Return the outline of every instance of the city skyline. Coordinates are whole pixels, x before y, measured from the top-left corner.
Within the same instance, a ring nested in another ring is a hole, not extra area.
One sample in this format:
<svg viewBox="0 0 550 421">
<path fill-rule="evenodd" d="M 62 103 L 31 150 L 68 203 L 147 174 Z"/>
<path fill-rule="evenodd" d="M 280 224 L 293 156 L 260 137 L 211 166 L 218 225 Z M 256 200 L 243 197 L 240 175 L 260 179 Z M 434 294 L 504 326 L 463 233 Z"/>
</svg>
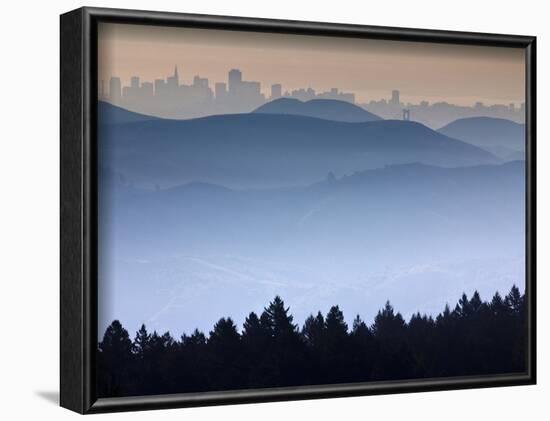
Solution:
<svg viewBox="0 0 550 421">
<path fill-rule="evenodd" d="M 200 75 L 189 75 L 187 85 L 178 65 L 174 65 L 172 74 L 152 80 L 144 80 L 138 75 L 131 76 L 128 84 L 124 84 L 120 77 L 112 76 L 108 81 L 100 80 L 98 86 L 98 94 L 100 99 L 131 110 L 161 117 L 176 118 L 194 118 L 218 114 L 227 114 L 249 112 L 268 102 L 281 98 L 290 98 L 306 101 L 314 99 L 329 99 L 345 101 L 358 105 L 386 119 L 397 119 L 401 117 L 417 121 L 432 127 L 439 127 L 457 118 L 476 116 L 488 116 L 504 118 L 523 123 L 525 114 L 525 103 L 489 104 L 478 101 L 468 106 L 453 104 L 446 101 L 431 102 L 423 99 L 416 103 L 403 101 L 400 89 L 392 89 L 383 98 L 365 103 L 358 103 L 354 92 L 344 92 L 337 87 L 332 87 L 326 91 L 318 91 L 311 87 L 289 90 L 281 83 L 275 83 L 268 87 L 268 95 L 262 87 L 262 81 L 246 80 L 241 70 L 237 68 L 230 69 L 224 81 L 212 81 Z"/>
<path fill-rule="evenodd" d="M 408 96 L 399 89 L 391 89 L 384 95 L 366 102 L 355 102 L 356 94 L 353 92 L 344 92 L 338 87 L 332 87 L 326 91 L 322 91 L 310 86 L 289 90 L 284 88 L 283 83 L 275 83 L 268 87 L 262 89 L 262 81 L 241 81 L 246 83 L 257 84 L 260 96 L 267 101 L 284 97 L 293 97 L 299 99 L 300 95 L 307 101 L 315 96 L 328 99 L 333 94 L 334 98 L 357 104 L 372 104 L 378 102 L 384 102 L 405 105 L 416 105 L 442 103 L 466 107 L 471 106 L 505 106 L 514 110 L 524 108 L 525 101 L 500 102 L 486 103 L 480 100 L 475 100 L 468 104 L 459 104 L 443 100 L 437 101 L 429 101 L 427 97 L 414 102 L 402 100 Z M 146 95 L 156 96 L 155 86 L 159 81 L 167 87 L 187 87 L 192 86 L 209 88 L 212 92 L 213 99 L 217 97 L 216 92 L 223 89 L 228 90 L 229 78 L 225 81 L 216 81 L 212 82 L 199 74 L 188 78 L 189 84 L 184 83 L 173 85 L 174 75 L 162 76 L 153 80 L 144 80 L 138 75 L 133 75 L 128 78 L 128 83 L 124 84 L 122 78 L 114 75 L 109 78 L 109 83 L 105 80 L 99 80 L 98 90 L 100 99 L 113 100 L 110 89 L 115 79 L 121 94 L 114 97 L 130 96 L 124 93 L 124 88 L 141 89 L 142 93 Z M 179 81 L 185 83 L 185 79 L 179 79 L 180 67 L 175 63 L 174 68 L 177 72 Z M 240 69 L 236 68 L 228 70 L 228 73 L 235 72 L 243 73 Z"/>
<path fill-rule="evenodd" d="M 262 90 L 262 81 L 248 81 L 243 78 L 243 72 L 237 68 L 230 69 L 227 73 L 227 77 L 225 81 L 210 82 L 208 78 L 196 74 L 189 78 L 190 83 L 186 84 L 180 76 L 180 70 L 176 63 L 172 74 L 152 80 L 144 80 L 138 75 L 131 76 L 128 84 L 124 84 L 119 76 L 111 76 L 107 84 L 105 80 L 100 80 L 98 88 L 99 98 L 115 103 L 124 98 L 129 99 L 144 99 L 154 97 L 161 97 L 168 98 L 179 95 L 184 96 L 195 96 L 195 99 L 222 101 L 232 96 L 246 106 L 249 99 L 259 104 L 283 97 L 292 97 L 306 101 L 310 99 L 336 99 L 355 103 L 355 94 L 341 91 L 338 87 L 331 87 L 329 91 L 319 92 L 311 87 L 290 90 L 285 90 L 281 83 L 272 84 L 269 88 L 267 96 Z M 197 94 L 201 98 L 196 98 Z"/>
<path fill-rule="evenodd" d="M 405 102 L 418 103 L 424 100 L 431 102 L 445 101 L 459 105 L 470 105 L 478 101 L 490 104 L 519 104 L 524 101 L 524 53 L 520 50 L 505 48 L 453 45 L 445 45 L 362 39 L 332 38 L 297 35 L 211 30 L 192 28 L 167 28 L 133 25 L 101 24 L 99 30 L 99 80 L 107 80 L 114 74 L 127 84 L 138 68 L 143 80 L 154 80 L 177 64 L 181 72 L 181 79 L 188 83 L 195 74 L 216 83 L 225 80 L 227 69 L 240 68 L 246 71 L 248 80 L 260 80 L 263 84 L 261 93 L 268 96 L 271 85 L 281 83 L 288 91 L 310 87 L 323 92 L 337 85 L 342 91 L 355 93 L 357 103 L 365 103 L 385 97 L 390 90 L 399 89 Z"/>
</svg>

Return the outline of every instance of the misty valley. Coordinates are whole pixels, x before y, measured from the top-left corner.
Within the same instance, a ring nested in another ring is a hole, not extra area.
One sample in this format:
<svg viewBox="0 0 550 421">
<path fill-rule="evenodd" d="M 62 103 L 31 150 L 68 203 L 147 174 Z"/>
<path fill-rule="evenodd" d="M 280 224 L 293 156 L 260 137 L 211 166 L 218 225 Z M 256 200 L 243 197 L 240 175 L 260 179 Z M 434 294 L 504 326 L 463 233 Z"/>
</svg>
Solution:
<svg viewBox="0 0 550 421">
<path fill-rule="evenodd" d="M 472 126 L 492 124 L 497 135 L 505 119 L 471 120 L 456 123 L 452 137 L 414 122 L 381 119 L 365 111 L 350 112 L 351 104 L 325 100 L 312 105 L 282 100 L 261 107 L 253 113 L 215 116 L 191 120 L 168 120 L 136 114 L 103 102 L 99 104 L 100 164 L 100 331 L 114 319 L 120 319 L 132 332 L 145 322 L 150 328 L 179 334 L 199 329 L 207 331 L 222 315 L 243 321 L 250 310 L 260 311 L 274 295 L 284 296 L 299 324 L 311 313 L 339 304 L 348 318 L 358 314 L 370 321 L 388 298 L 407 317 L 416 312 L 435 314 L 465 292 L 479 291 L 484 298 L 507 291 L 514 284 L 521 285 L 524 276 L 525 166 L 523 159 L 521 129 L 506 140 L 506 149 L 515 151 L 511 160 L 496 155 L 472 136 Z M 350 114 L 354 121 L 340 121 Z"/>
</svg>

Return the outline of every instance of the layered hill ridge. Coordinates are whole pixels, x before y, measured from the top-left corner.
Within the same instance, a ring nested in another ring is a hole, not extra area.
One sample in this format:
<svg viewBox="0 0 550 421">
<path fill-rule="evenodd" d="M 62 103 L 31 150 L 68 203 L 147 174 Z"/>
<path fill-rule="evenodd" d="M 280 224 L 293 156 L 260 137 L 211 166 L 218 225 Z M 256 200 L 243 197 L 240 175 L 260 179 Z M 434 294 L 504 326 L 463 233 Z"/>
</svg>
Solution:
<svg viewBox="0 0 550 421">
<path fill-rule="evenodd" d="M 142 114 L 125 109 L 104 101 L 99 101 L 98 106 L 98 121 L 102 124 L 121 124 L 134 123 L 159 119 L 158 117 Z"/>
<path fill-rule="evenodd" d="M 220 115 L 188 120 L 148 119 L 123 124 L 119 121 L 128 121 L 130 117 L 124 118 L 123 110 L 118 108 L 115 121 L 111 120 L 114 113 L 99 113 L 100 151 L 104 165 L 116 169 L 136 183 L 158 183 L 162 188 L 197 180 L 234 187 L 260 188 L 309 184 L 325 177 L 329 170 L 339 176 L 386 165 L 416 162 L 447 167 L 495 163 L 499 160 L 489 152 L 465 142 L 450 138 L 418 123 L 408 121 L 386 120 L 358 123 L 342 122 L 298 115 L 253 113 L 249 114 Z"/>
<path fill-rule="evenodd" d="M 474 117 L 459 119 L 439 129 L 438 132 L 482 148 L 506 160 L 524 159 L 525 145 L 525 125 L 514 122 L 506 119 L 487 117 Z"/>
<path fill-rule="evenodd" d="M 130 246 L 141 249 L 152 243 L 160 250 L 202 248 L 245 255 L 249 253 L 284 256 L 288 254 L 306 257 L 327 254 L 344 258 L 360 259 L 363 255 L 388 264 L 393 260 L 412 265 L 416 259 L 461 258 L 478 253 L 487 257 L 522 252 L 524 202 L 518 199 L 524 196 L 524 161 L 516 161 L 503 164 L 453 168 L 444 168 L 417 163 L 391 166 L 364 171 L 337 179 L 330 178 L 307 186 L 290 188 L 238 190 L 218 185 L 194 182 L 156 191 L 146 191 L 114 183 L 107 178 L 102 185 L 103 194 L 112 189 L 110 208 L 104 211 L 105 222 L 114 217 L 124 222 L 117 234 L 128 241 L 132 238 L 141 238 L 140 242 Z M 386 254 L 391 249 L 397 253 L 393 257 Z"/>
<path fill-rule="evenodd" d="M 302 115 L 259 113 L 214 116 L 191 120 L 165 120 L 127 114 L 125 110 L 106 106 L 108 112 L 99 112 L 98 138 L 100 170 L 98 224 L 100 279 L 108 280 L 116 298 L 124 297 L 123 291 L 132 291 L 132 301 L 126 309 L 124 301 L 114 303 L 137 326 L 145 315 L 163 328 L 199 327 L 215 323 L 203 310 L 214 305 L 223 313 L 243 321 L 250 302 L 263 303 L 276 292 L 295 299 L 291 304 L 298 320 L 305 320 L 312 308 L 327 309 L 336 302 L 346 303 L 345 314 L 359 314 L 389 298 L 408 314 L 418 310 L 419 302 L 426 303 L 424 309 L 439 308 L 452 296 L 476 289 L 485 296 L 524 277 L 525 211 L 525 162 L 504 163 L 486 150 L 410 121 L 343 122 Z"/>
<path fill-rule="evenodd" d="M 304 102 L 293 98 L 281 98 L 265 104 L 253 111 L 253 113 L 272 114 L 286 114 L 312 117 L 329 120 L 347 122 L 365 122 L 382 120 L 380 117 L 360 107 L 345 101 L 326 99 L 315 99 Z"/>
</svg>

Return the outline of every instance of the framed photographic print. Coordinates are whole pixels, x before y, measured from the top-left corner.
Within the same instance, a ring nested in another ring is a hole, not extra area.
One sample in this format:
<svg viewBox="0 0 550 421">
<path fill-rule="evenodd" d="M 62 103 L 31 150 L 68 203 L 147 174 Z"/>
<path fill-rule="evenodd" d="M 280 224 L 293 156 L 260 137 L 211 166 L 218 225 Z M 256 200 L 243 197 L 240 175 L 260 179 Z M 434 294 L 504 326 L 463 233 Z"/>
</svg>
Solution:
<svg viewBox="0 0 550 421">
<path fill-rule="evenodd" d="M 83 413 L 528 384 L 535 384 L 535 37 L 485 34 L 106 9 L 84 8 L 61 15 L 61 406 Z"/>
</svg>

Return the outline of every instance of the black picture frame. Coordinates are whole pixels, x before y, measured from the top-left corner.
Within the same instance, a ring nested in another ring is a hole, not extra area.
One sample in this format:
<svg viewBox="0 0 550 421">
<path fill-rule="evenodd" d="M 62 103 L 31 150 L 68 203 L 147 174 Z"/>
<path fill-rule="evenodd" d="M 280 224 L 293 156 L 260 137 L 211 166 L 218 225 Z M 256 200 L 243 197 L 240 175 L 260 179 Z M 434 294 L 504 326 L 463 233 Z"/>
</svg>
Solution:
<svg viewBox="0 0 550 421">
<path fill-rule="evenodd" d="M 61 15 L 60 95 L 61 135 L 60 271 L 61 275 L 60 405 L 83 414 L 105 412 L 275 401 L 429 391 L 536 384 L 536 37 L 367 26 L 327 23 L 305 22 L 99 8 L 81 8 Z M 96 116 L 97 90 L 97 22 L 108 22 L 176 26 L 262 32 L 286 33 L 346 37 L 521 48 L 525 50 L 526 87 L 526 297 L 528 305 L 527 371 L 521 374 L 474 377 L 461 377 L 338 385 L 294 387 L 262 390 L 249 390 L 97 399 L 95 392 L 95 352 L 97 345 L 97 183 Z"/>
</svg>

